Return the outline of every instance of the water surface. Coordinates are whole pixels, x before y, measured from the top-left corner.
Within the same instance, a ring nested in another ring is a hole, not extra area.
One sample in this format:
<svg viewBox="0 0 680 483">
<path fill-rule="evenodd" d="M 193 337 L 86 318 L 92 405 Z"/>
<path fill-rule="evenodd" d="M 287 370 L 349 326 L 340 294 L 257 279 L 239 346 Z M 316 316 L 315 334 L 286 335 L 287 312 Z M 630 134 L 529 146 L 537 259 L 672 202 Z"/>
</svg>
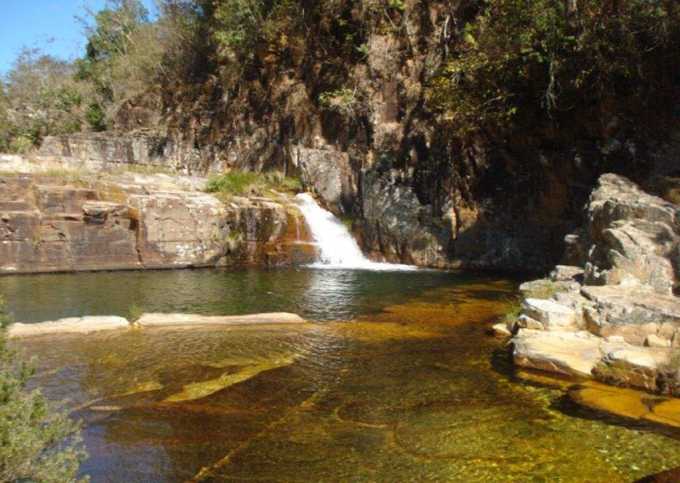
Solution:
<svg viewBox="0 0 680 483">
<path fill-rule="evenodd" d="M 6 295 L 17 318 L 34 321 L 81 314 L 125 314 L 133 303 L 147 310 L 225 314 L 283 310 L 299 313 L 315 323 L 299 326 L 135 331 L 79 337 L 50 337 L 22 343 L 24 349 L 40 358 L 37 380 L 51 399 L 64 400 L 85 423 L 85 439 L 91 456 L 82 469 L 96 481 L 386 481 L 558 481 L 621 482 L 680 465 L 680 441 L 647 428 L 631 428 L 590 417 L 576 417 L 564 411 L 561 392 L 521 384 L 514 380 L 497 341 L 485 335 L 485 330 L 507 307 L 517 284 L 503 278 L 439 272 L 380 272 L 325 270 L 250 272 L 197 271 L 83 274 L 0 278 L 0 291 Z"/>
</svg>

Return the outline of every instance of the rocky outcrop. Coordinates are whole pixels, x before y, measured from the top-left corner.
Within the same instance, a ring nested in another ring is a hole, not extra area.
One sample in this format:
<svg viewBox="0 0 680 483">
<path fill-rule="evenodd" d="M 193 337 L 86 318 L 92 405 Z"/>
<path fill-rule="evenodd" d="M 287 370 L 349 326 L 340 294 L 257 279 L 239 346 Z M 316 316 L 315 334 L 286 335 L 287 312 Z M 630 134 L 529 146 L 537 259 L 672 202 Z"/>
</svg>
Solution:
<svg viewBox="0 0 680 483">
<path fill-rule="evenodd" d="M 680 211 L 677 206 L 644 192 L 627 179 L 610 174 L 602 176 L 587 208 L 587 224 L 582 233 L 568 239 L 578 248 L 568 254 L 583 253 L 582 266 L 558 266 L 548 278 L 523 284 L 520 289 L 524 297 L 520 316 L 496 331 L 513 333 L 513 355 L 516 364 L 523 367 L 578 376 L 593 377 L 606 383 L 636 387 L 649 391 L 680 395 L 680 299 L 672 293 L 677 281 L 677 255 L 680 242 Z"/>
<path fill-rule="evenodd" d="M 314 260 L 315 252 L 304 227 L 304 221 L 295 206 L 284 199 L 279 202 L 263 198 L 232 198 L 226 204 L 213 196 L 193 189 L 197 180 L 161 175 L 79 175 L 66 171 L 56 174 L 44 173 L 0 175 L 0 273 L 24 273 L 97 270 L 202 267 L 234 265 L 273 265 L 306 263 Z"/>
<path fill-rule="evenodd" d="M 204 173 L 210 168 L 215 171 L 220 170 L 221 166 L 217 163 L 213 163 L 209 166 L 203 166 L 201 162 L 202 153 L 197 149 L 175 141 L 171 138 L 161 134 L 148 132 L 136 132 L 132 133 L 82 133 L 65 136 L 48 136 L 42 142 L 39 153 L 43 157 L 65 159 L 74 164 L 80 164 L 91 169 L 99 169 L 107 167 L 134 165 L 162 167 L 188 173 Z"/>
</svg>

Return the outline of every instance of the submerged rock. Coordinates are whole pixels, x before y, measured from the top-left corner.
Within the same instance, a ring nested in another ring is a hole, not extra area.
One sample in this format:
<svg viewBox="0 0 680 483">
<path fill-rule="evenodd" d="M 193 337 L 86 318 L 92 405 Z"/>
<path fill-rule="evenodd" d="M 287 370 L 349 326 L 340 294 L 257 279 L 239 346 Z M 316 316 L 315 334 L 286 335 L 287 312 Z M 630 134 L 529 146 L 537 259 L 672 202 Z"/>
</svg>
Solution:
<svg viewBox="0 0 680 483">
<path fill-rule="evenodd" d="M 61 319 L 56 321 L 29 324 L 19 323 L 12 324 L 8 329 L 8 336 L 11 338 L 20 338 L 41 336 L 45 335 L 68 334 L 88 334 L 101 331 L 118 330 L 126 329 L 130 328 L 130 323 L 125 318 L 113 316 L 85 316 L 87 317 Z"/>
<path fill-rule="evenodd" d="M 307 322 L 296 314 L 288 313 L 270 313 L 230 316 L 209 316 L 194 314 L 176 314 L 146 313 L 135 323 L 142 327 L 200 326 L 241 325 L 253 325 L 257 324 L 266 325 L 270 324 L 274 325 L 279 324 L 303 324 Z"/>
<path fill-rule="evenodd" d="M 675 428 L 680 428 L 680 399 L 672 399 L 654 396 L 642 392 L 629 389 L 612 387 L 596 382 L 590 381 L 581 385 L 575 386 L 569 393 L 570 398 L 579 404 L 594 410 L 603 411 L 610 414 L 625 418 L 659 424 Z"/>
</svg>

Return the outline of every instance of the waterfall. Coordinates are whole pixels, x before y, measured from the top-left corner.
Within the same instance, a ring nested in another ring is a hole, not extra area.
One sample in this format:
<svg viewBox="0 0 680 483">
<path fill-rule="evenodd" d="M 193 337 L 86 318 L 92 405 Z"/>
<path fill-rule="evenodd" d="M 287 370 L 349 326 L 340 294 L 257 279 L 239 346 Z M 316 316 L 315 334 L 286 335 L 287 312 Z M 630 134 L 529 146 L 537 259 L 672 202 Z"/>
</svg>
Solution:
<svg viewBox="0 0 680 483">
<path fill-rule="evenodd" d="M 297 195 L 298 205 L 307 223 L 320 252 L 320 261 L 312 266 L 324 268 L 383 270 L 416 270 L 415 266 L 372 262 L 364 256 L 356 242 L 344 224 L 334 215 L 317 204 L 313 197 L 307 193 Z"/>
</svg>

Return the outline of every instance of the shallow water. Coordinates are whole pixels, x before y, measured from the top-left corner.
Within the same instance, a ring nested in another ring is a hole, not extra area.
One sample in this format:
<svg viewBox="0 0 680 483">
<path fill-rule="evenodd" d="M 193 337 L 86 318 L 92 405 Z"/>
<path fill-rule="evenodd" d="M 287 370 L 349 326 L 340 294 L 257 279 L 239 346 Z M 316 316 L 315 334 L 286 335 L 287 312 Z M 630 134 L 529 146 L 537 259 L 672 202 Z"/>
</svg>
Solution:
<svg viewBox="0 0 680 483">
<path fill-rule="evenodd" d="M 61 275 L 0 278 L 0 291 L 10 300 L 17 319 L 36 321 L 77 314 L 125 314 L 132 303 L 146 310 L 183 311 L 220 314 L 280 310 L 297 312 L 315 322 L 301 326 L 135 331 L 80 337 L 51 337 L 21 343 L 26 352 L 39 356 L 38 382 L 54 400 L 64 400 L 85 423 L 85 439 L 91 456 L 82 469 L 96 481 L 607 481 L 629 481 L 680 464 L 680 440 L 643 428 L 627 427 L 591 417 L 576 417 L 564 409 L 561 392 L 515 382 L 497 341 L 484 335 L 486 327 L 505 310 L 516 289 L 514 282 L 494 277 L 438 272 L 386 273 L 327 270 L 267 272 L 194 271 Z"/>
</svg>

